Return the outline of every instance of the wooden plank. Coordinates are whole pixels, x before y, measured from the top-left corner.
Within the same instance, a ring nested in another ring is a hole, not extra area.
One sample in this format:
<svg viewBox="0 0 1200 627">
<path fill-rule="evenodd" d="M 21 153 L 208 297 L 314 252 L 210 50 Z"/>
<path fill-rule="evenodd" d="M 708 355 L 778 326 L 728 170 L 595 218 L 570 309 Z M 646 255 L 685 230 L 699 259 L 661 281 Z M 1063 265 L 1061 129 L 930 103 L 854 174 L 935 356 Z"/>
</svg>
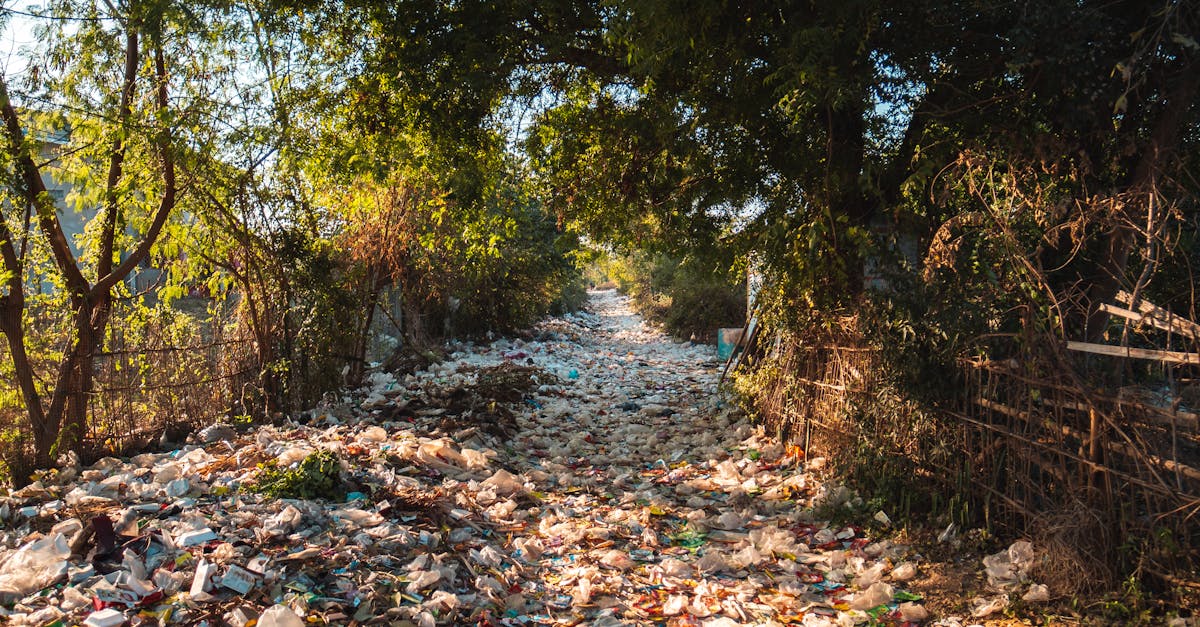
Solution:
<svg viewBox="0 0 1200 627">
<path fill-rule="evenodd" d="M 1193 339 L 1197 338 L 1197 331 L 1194 327 L 1195 323 L 1176 317 L 1166 319 L 1154 313 L 1141 313 L 1108 304 L 1102 304 L 1098 309 L 1103 312 L 1129 320 L 1140 324 L 1147 323 L 1156 328 L 1163 331 L 1183 335 Z"/>
<path fill-rule="evenodd" d="M 737 368 L 741 363 L 744 358 L 752 349 L 753 345 L 757 338 L 759 329 L 758 319 L 754 315 L 747 323 L 742 332 L 742 338 L 744 342 L 739 341 L 741 348 L 739 351 L 736 347 L 727 360 L 720 376 L 719 383 L 723 383 L 729 373 Z"/>
<path fill-rule="evenodd" d="M 1157 306 L 1144 299 L 1139 299 L 1138 308 L 1139 312 L 1180 327 L 1189 328 L 1191 337 L 1200 337 L 1200 324 L 1182 317 L 1176 315 L 1167 310 Z M 1126 291 L 1122 290 L 1116 296 L 1117 301 L 1128 306 L 1132 300 L 1132 294 Z"/>
<path fill-rule="evenodd" d="M 1082 342 L 1068 341 L 1066 345 L 1067 350 L 1117 357 L 1149 360 L 1168 363 L 1187 364 L 1200 364 L 1200 353 L 1158 350 L 1124 347 Z"/>
<path fill-rule="evenodd" d="M 1120 402 L 1123 407 L 1127 406 L 1146 410 L 1150 413 L 1154 414 L 1158 417 L 1145 416 L 1148 422 L 1169 426 L 1186 427 L 1194 429 L 1200 429 L 1200 414 L 1195 413 L 1169 410 L 1155 406 L 1129 402 Z"/>
</svg>

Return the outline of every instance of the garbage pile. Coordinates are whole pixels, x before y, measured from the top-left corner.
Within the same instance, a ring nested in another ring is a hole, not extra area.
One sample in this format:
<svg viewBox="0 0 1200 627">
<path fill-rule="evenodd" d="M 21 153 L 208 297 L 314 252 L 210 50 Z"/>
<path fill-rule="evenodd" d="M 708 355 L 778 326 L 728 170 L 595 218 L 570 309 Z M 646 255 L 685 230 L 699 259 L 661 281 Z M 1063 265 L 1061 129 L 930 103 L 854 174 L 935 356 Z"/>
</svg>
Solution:
<svg viewBox="0 0 1200 627">
<path fill-rule="evenodd" d="M 502 339 L 483 346 L 461 345 L 446 361 L 402 378 L 374 374 L 365 388 L 285 424 L 242 433 L 228 425 L 209 427 L 180 449 L 53 471 L 1 501 L 0 613 L 14 625 L 202 624 L 264 627 L 364 623 L 408 625 L 785 625 L 916 624 L 928 618 L 919 598 L 903 589 L 921 568 L 907 548 L 869 538 L 861 527 L 832 525 L 812 517 L 813 499 L 847 494 L 816 483 L 801 452 L 765 437 L 715 395 L 718 365 L 713 347 L 675 343 L 646 327 L 615 294 L 597 293 L 593 312 L 549 320 L 528 340 Z"/>
</svg>

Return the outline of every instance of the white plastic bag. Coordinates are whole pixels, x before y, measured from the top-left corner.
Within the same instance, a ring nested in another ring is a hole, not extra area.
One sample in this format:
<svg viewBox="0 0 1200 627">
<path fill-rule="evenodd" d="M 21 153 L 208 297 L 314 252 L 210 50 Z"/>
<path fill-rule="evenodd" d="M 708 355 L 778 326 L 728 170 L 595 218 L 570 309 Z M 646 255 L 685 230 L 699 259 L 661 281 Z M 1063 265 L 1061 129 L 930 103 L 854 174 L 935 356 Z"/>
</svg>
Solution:
<svg viewBox="0 0 1200 627">
<path fill-rule="evenodd" d="M 70 549 L 66 538 L 59 532 L 30 542 L 22 546 L 8 556 L 0 567 L 0 598 L 7 601 L 19 599 L 51 585 L 67 574 L 69 567 L 67 559 L 70 555 Z"/>
<path fill-rule="evenodd" d="M 269 608 L 262 613 L 257 622 L 257 627 L 304 627 L 304 621 L 289 608 L 286 606 L 277 604 Z"/>
</svg>

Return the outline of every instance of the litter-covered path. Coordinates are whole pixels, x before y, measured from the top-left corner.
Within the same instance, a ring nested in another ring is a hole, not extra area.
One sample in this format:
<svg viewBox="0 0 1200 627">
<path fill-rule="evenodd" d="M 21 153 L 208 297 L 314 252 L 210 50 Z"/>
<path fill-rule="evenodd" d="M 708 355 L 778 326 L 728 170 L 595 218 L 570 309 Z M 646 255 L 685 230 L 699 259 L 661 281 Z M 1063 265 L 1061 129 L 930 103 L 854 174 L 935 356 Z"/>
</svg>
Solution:
<svg viewBox="0 0 1200 627">
<path fill-rule="evenodd" d="M 645 325 L 616 293 L 596 292 L 591 312 L 547 320 L 525 339 L 461 346 L 443 363 L 399 379 L 376 373 L 366 387 L 279 426 L 240 430 L 221 424 L 203 430 L 185 447 L 56 472 L 5 499 L 0 512 L 7 524 L 0 566 L 0 594 L 16 604 L 3 611 L 14 624 L 223 624 L 260 626 L 371 623 L 403 625 L 735 625 L 900 623 L 925 620 L 925 610 L 902 588 L 917 571 L 904 548 L 814 519 L 812 503 L 845 500 L 845 490 L 824 490 L 807 475 L 802 455 L 762 436 L 716 393 L 719 366 L 712 346 L 676 343 Z"/>
<path fill-rule="evenodd" d="M 824 624 L 853 618 L 852 609 L 871 611 L 871 616 L 922 619 L 926 613 L 914 604 L 896 605 L 912 598 L 883 581 L 886 573 L 901 581 L 914 575 L 914 565 L 901 563 L 904 551 L 887 543 L 872 544 L 852 528 L 835 529 L 811 519 L 813 497 L 825 497 L 805 472 L 802 455 L 760 435 L 716 393 L 720 367 L 711 346 L 675 343 L 630 312 L 627 301 L 610 291 L 592 294 L 593 322 L 567 342 L 543 344 L 532 359 L 552 370 L 572 369 L 579 378 L 563 394 L 522 415 L 514 462 L 532 482 L 539 504 L 528 512 L 532 524 L 519 527 L 518 549 L 533 546 L 530 565 L 546 588 L 518 600 L 517 617 L 535 615 L 547 622 L 602 624 L 648 624 L 668 622 L 680 625 Z"/>
</svg>

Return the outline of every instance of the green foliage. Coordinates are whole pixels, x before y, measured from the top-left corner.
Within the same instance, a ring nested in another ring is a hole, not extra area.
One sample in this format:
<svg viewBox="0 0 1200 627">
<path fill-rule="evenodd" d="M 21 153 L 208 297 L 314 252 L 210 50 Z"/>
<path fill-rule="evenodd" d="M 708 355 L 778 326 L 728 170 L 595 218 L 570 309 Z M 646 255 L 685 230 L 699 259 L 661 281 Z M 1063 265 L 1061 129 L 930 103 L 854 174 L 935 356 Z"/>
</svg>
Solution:
<svg viewBox="0 0 1200 627">
<path fill-rule="evenodd" d="M 594 263 L 598 275 L 615 282 L 621 291 L 629 295 L 639 312 L 663 326 L 668 332 L 677 337 L 712 343 L 718 328 L 743 326 L 745 322 L 745 288 L 736 273 L 695 257 L 677 258 L 664 254 L 635 253 L 619 256 L 609 256 Z"/>
<path fill-rule="evenodd" d="M 344 498 L 345 490 L 340 478 L 341 464 L 334 452 L 323 450 L 309 455 L 293 467 L 281 467 L 272 462 L 261 465 L 261 471 L 257 480 L 248 488 L 252 491 L 275 498 L 340 500 Z"/>
</svg>

